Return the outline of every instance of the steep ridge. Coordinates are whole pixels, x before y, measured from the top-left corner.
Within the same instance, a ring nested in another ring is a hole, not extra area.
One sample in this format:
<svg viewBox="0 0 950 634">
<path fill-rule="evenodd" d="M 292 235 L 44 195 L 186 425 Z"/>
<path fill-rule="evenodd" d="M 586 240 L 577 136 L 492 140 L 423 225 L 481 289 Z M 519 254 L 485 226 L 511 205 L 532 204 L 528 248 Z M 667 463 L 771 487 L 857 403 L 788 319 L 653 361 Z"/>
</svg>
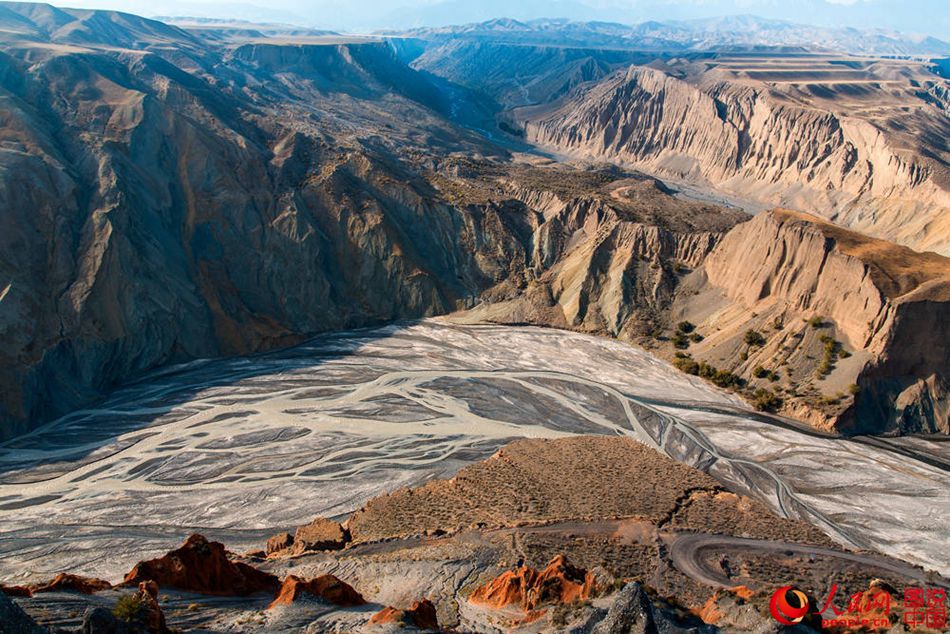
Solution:
<svg viewBox="0 0 950 634">
<path fill-rule="evenodd" d="M 452 127 L 426 106 L 395 93 L 367 69 L 395 63 L 383 44 L 369 44 L 365 52 L 359 46 L 238 51 L 234 62 L 220 59 L 214 75 L 199 68 L 186 73 L 152 52 L 128 54 L 107 48 L 22 47 L 2 55 L 3 149 L 0 153 L 0 223 L 0 328 L 6 344 L 2 353 L 0 436 L 7 437 L 92 400 L 111 386 L 166 363 L 223 354 L 241 354 L 291 343 L 312 332 L 444 312 L 506 276 L 520 249 L 518 219 L 500 218 L 498 209 L 461 210 L 443 202 L 414 168 L 395 154 L 446 144 L 480 152 L 471 135 Z M 411 130 L 376 136 L 392 120 L 416 122 Z M 333 67 L 337 94 L 324 95 L 325 67 Z M 401 78 L 419 82 L 418 95 L 427 93 L 422 76 L 406 68 Z M 326 66 L 296 64 L 302 58 L 327 60 Z M 282 71 L 284 82 L 268 81 Z"/>
<path fill-rule="evenodd" d="M 705 184 L 742 197 L 792 208 L 815 210 L 851 228 L 923 250 L 950 251 L 950 193 L 947 188 L 948 156 L 944 143 L 931 144 L 930 139 L 950 136 L 950 119 L 928 100 L 917 98 L 908 79 L 904 83 L 910 113 L 891 110 L 886 120 L 876 121 L 869 115 L 852 116 L 831 107 L 836 89 L 844 96 L 853 94 L 853 84 L 812 86 L 813 95 L 803 94 L 801 85 L 813 80 L 824 83 L 821 73 L 800 72 L 794 83 L 780 84 L 789 76 L 777 71 L 763 74 L 761 79 L 740 79 L 729 70 L 697 71 L 694 67 L 678 70 L 672 65 L 667 68 L 683 79 L 653 68 L 632 67 L 577 90 L 567 101 L 519 111 L 528 139 L 573 155 L 629 164 L 657 174 Z M 857 100 L 869 107 L 878 91 L 870 88 Z"/>
<path fill-rule="evenodd" d="M 513 293 L 510 279 L 482 295 L 483 303 L 470 311 L 470 318 L 512 323 L 539 323 L 628 338 L 649 334 L 665 321 L 664 316 L 672 303 L 679 276 L 699 265 L 726 231 L 745 217 L 743 213 L 674 198 L 651 179 L 620 179 L 581 194 L 553 191 L 551 187 L 539 187 L 528 178 L 506 182 L 504 192 L 542 215 L 529 240 L 528 269 Z M 549 178 L 556 182 L 559 173 L 556 169 Z"/>
<path fill-rule="evenodd" d="M 812 216 L 781 210 L 759 215 L 726 235 L 691 279 L 685 281 L 672 315 L 695 322 L 697 330 L 707 334 L 703 341 L 689 347 L 693 357 L 711 362 L 724 359 L 723 367 L 749 380 L 753 386 L 785 392 L 787 411 L 820 425 L 834 424 L 838 430 L 854 432 L 950 432 L 950 259 L 933 254 L 924 254 L 847 231 Z M 779 380 L 755 376 L 755 367 L 773 369 L 782 375 Z M 745 332 L 760 332 L 763 343 L 748 346 Z M 717 292 L 728 301 L 713 299 Z M 828 365 L 821 371 L 822 354 Z"/>
<path fill-rule="evenodd" d="M 581 84 L 601 79 L 622 66 L 646 63 L 656 58 L 658 54 L 613 49 L 573 48 L 555 45 L 528 46 L 512 42 L 483 41 L 464 39 L 451 39 L 444 42 L 431 42 L 412 62 L 412 66 L 490 95 L 505 109 L 547 102 L 562 97 Z"/>
<path fill-rule="evenodd" d="M 249 65 L 257 73 L 269 73 L 305 78 L 317 91 L 360 95 L 373 94 L 375 87 L 383 87 L 441 112 L 447 111 L 448 105 L 442 92 L 399 60 L 395 50 L 388 42 L 331 45 L 321 44 L 275 44 L 260 42 L 240 44 L 229 52 L 228 59 Z"/>
<path fill-rule="evenodd" d="M 950 308 L 950 258 L 918 252 L 840 228 L 813 216 L 783 210 L 764 213 L 727 231 L 685 231 L 631 221 L 603 201 L 569 200 L 523 192 L 522 196 L 545 211 L 534 237 L 527 282 L 517 294 L 487 291 L 484 302 L 467 313 L 468 319 L 552 325 L 631 340 L 669 359 L 679 368 L 735 391 L 763 410 L 777 411 L 825 430 L 847 433 L 950 433 L 950 404 L 947 319 Z"/>
</svg>

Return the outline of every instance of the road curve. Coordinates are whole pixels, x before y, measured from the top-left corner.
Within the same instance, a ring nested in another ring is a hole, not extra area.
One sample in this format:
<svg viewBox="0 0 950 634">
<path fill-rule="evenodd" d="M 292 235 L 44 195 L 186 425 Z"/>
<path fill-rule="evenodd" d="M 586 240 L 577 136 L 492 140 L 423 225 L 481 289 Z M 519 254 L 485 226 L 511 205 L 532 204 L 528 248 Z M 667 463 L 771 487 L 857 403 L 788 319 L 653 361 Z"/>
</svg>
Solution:
<svg viewBox="0 0 950 634">
<path fill-rule="evenodd" d="M 898 560 L 865 553 L 849 552 L 816 546 L 772 540 L 746 538 L 700 533 L 680 533 L 675 536 L 670 551 L 670 557 L 677 569 L 699 582 L 716 587 L 731 587 L 737 584 L 721 573 L 710 568 L 702 556 L 705 551 L 722 550 L 729 552 L 743 551 L 764 553 L 783 552 L 830 557 L 861 564 L 890 572 L 927 585 L 935 585 L 950 589 L 950 582 L 936 574 Z"/>
</svg>

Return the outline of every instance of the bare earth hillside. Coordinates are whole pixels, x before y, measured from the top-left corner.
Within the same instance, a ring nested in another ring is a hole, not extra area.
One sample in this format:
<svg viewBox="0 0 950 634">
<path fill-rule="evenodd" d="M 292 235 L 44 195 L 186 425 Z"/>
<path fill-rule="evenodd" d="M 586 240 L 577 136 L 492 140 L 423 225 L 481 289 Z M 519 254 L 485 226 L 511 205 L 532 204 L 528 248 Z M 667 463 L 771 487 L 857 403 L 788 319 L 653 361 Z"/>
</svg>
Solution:
<svg viewBox="0 0 950 634">
<path fill-rule="evenodd" d="M 707 185 L 744 198 L 817 213 L 847 227 L 922 250 L 950 253 L 950 156 L 945 140 L 950 134 L 946 108 L 946 82 L 919 65 L 881 61 L 846 61 L 809 56 L 787 58 L 747 57 L 692 63 L 674 60 L 649 67 L 630 67 L 578 89 L 569 98 L 519 112 L 529 139 L 575 156 L 615 161 L 660 175 Z"/>
</svg>

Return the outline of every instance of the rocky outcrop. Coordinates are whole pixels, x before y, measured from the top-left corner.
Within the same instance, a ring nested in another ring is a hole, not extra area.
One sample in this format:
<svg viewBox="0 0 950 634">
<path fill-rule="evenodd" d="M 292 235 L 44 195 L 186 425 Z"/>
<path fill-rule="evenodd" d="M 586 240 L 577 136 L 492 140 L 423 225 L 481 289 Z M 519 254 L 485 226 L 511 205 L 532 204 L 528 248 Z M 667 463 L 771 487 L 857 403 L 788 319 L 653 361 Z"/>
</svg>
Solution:
<svg viewBox="0 0 950 634">
<path fill-rule="evenodd" d="M 506 191 L 543 215 L 531 236 L 526 286 L 513 299 L 509 294 L 498 299 L 490 292 L 484 295 L 485 303 L 471 312 L 473 316 L 491 321 L 539 323 L 620 337 L 631 337 L 651 332 L 673 300 L 679 272 L 699 265 L 720 239 L 722 231 L 702 229 L 706 226 L 729 228 L 739 219 L 727 213 L 717 213 L 698 205 L 682 205 L 652 182 L 637 182 L 616 187 L 608 197 L 559 197 L 553 191 L 511 186 Z M 649 215 L 654 205 L 668 206 L 670 213 L 664 220 Z"/>
<path fill-rule="evenodd" d="M 153 581 L 141 582 L 137 591 L 132 595 L 132 602 L 138 605 L 137 613 L 131 616 L 130 621 L 136 623 L 138 627 L 152 634 L 165 634 L 169 632 L 164 615 L 158 602 L 158 585 Z"/>
<path fill-rule="evenodd" d="M 283 557 L 302 554 L 309 551 L 321 551 L 343 549 L 350 540 L 349 531 L 339 523 L 328 519 L 317 517 L 308 524 L 297 528 L 294 535 L 285 532 L 275 535 L 268 539 L 266 546 L 266 555 L 270 557 Z"/>
<path fill-rule="evenodd" d="M 260 592 L 275 592 L 280 585 L 278 578 L 244 563 L 231 561 L 222 543 L 209 541 L 205 537 L 196 534 L 189 537 L 182 546 L 159 558 L 138 563 L 126 576 L 123 583 L 127 585 L 151 581 L 161 586 L 205 594 L 225 596 L 244 596 Z"/>
<path fill-rule="evenodd" d="M 763 387 L 788 387 L 796 392 L 786 397 L 790 404 L 801 403 L 799 395 L 814 402 L 829 394 L 850 392 L 836 408 L 814 413 L 813 422 L 852 432 L 950 432 L 950 393 L 947 389 L 950 361 L 950 259 L 933 254 L 923 254 L 836 227 L 813 216 L 776 209 L 739 226 L 726 235 L 691 280 L 686 280 L 673 309 L 673 319 L 689 319 L 706 338 L 689 348 L 691 356 L 707 361 L 725 359 L 724 367 Z M 782 377 L 756 380 L 756 368 L 775 369 Z M 762 340 L 750 345 L 743 341 L 749 331 L 760 334 Z"/>
<path fill-rule="evenodd" d="M 292 574 L 285 578 L 281 585 L 277 596 L 267 609 L 272 609 L 278 606 L 291 604 L 305 596 L 318 599 L 342 607 L 352 607 L 366 604 L 363 596 L 352 587 L 331 574 L 325 574 L 307 581 Z"/>
<path fill-rule="evenodd" d="M 287 550 L 294 544 L 294 537 L 286 532 L 285 532 L 274 535 L 267 540 L 265 554 L 269 556 L 277 554 Z"/>
<path fill-rule="evenodd" d="M 558 555 L 541 572 L 524 565 L 515 570 L 506 571 L 496 578 L 475 589 L 468 599 L 472 602 L 494 609 L 499 609 L 515 605 L 527 612 L 532 611 L 545 604 L 568 604 L 590 598 L 598 591 L 593 573 L 573 566 L 564 556 Z"/>
<path fill-rule="evenodd" d="M 42 584 L 37 584 L 29 586 L 29 590 L 31 594 L 50 592 L 77 592 L 83 594 L 91 594 L 112 588 L 112 584 L 107 581 L 101 579 L 86 577 L 69 573 L 60 573 L 51 580 Z"/>
<path fill-rule="evenodd" d="M 729 193 L 773 205 L 814 210 L 849 227 L 922 250 L 950 253 L 950 192 L 944 178 L 950 159 L 946 153 L 929 148 L 930 136 L 947 137 L 950 125 L 944 113 L 914 96 L 911 86 L 906 86 L 908 103 L 914 104 L 913 128 L 895 125 L 889 131 L 871 120 L 836 112 L 822 99 L 804 100 L 800 93 L 779 93 L 773 84 L 726 80 L 715 73 L 677 78 L 658 69 L 632 66 L 582 90 L 565 102 L 525 113 L 528 139 L 577 155 L 631 164 L 659 175 L 709 184 Z M 905 146 L 916 142 L 920 151 L 905 151 Z"/>
<path fill-rule="evenodd" d="M 26 586 L 0 584 L 0 592 L 8 596 L 17 597 L 32 597 L 32 592 L 30 588 Z"/>
<path fill-rule="evenodd" d="M 336 550 L 343 548 L 349 540 L 349 532 L 337 522 L 323 518 L 315 518 L 311 523 L 297 528 L 293 540 L 292 551 L 295 555 L 307 551 Z"/>
<path fill-rule="evenodd" d="M 388 606 L 372 616 L 369 622 L 372 625 L 384 625 L 391 624 L 404 627 L 411 627 L 423 630 L 440 630 L 439 626 L 436 609 L 433 603 L 426 598 L 418 601 L 414 601 L 408 609 L 401 609 Z"/>
<path fill-rule="evenodd" d="M 0 630 L 5 634 L 44 634 L 49 633 L 47 629 L 40 626 L 3 592 L 0 592 Z"/>
</svg>

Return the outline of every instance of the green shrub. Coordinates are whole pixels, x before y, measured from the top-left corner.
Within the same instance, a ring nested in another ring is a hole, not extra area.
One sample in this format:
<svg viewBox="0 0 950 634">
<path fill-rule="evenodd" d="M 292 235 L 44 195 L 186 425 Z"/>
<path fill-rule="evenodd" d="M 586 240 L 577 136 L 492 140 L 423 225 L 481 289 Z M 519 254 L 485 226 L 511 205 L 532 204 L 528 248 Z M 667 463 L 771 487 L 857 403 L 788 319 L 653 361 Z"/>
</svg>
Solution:
<svg viewBox="0 0 950 634">
<path fill-rule="evenodd" d="M 678 356 L 673 360 L 673 365 L 680 370 L 688 374 L 697 375 L 699 372 L 700 365 L 688 355 Z"/>
<path fill-rule="evenodd" d="M 848 388 L 848 392 L 852 395 L 857 395 L 861 390 L 861 388 L 856 384 L 851 384 Z"/>
<path fill-rule="evenodd" d="M 739 387 L 744 384 L 744 381 L 736 375 L 730 372 L 722 370 L 717 370 L 711 379 L 714 384 L 722 388 Z"/>
<path fill-rule="evenodd" d="M 768 374 L 768 370 L 761 366 L 756 366 L 753 370 L 753 376 L 756 378 L 765 378 Z"/>
<path fill-rule="evenodd" d="M 763 388 L 757 388 L 752 396 L 752 400 L 753 404 L 757 410 L 772 412 L 777 411 L 783 404 L 783 400 L 771 391 Z"/>
<path fill-rule="evenodd" d="M 823 344 L 824 350 L 823 359 L 816 370 L 816 374 L 822 379 L 834 370 L 835 364 L 842 352 L 842 344 L 832 337 L 823 334 L 819 339 Z"/>
<path fill-rule="evenodd" d="M 696 343 L 703 341 L 704 337 L 700 334 L 696 332 L 694 332 L 688 336 L 691 342 Z"/>
<path fill-rule="evenodd" d="M 695 325 L 688 321 L 682 321 L 677 324 L 677 331 L 685 333 L 691 333 L 695 329 Z"/>
<path fill-rule="evenodd" d="M 120 597 L 112 611 L 113 615 L 120 620 L 125 622 L 130 623 L 138 618 L 144 606 L 144 602 L 143 598 L 134 594 L 130 594 Z"/>
<path fill-rule="evenodd" d="M 765 338 L 759 332 L 750 329 L 746 331 L 743 339 L 744 343 L 745 343 L 751 346 L 763 346 L 766 342 Z"/>
<path fill-rule="evenodd" d="M 810 318 L 807 323 L 814 329 L 823 328 L 828 325 L 822 316 L 817 315 Z"/>
<path fill-rule="evenodd" d="M 681 332 L 677 332 L 671 337 L 671 341 L 676 348 L 680 349 L 684 349 L 688 348 L 689 344 L 689 339 L 687 335 Z"/>
</svg>

